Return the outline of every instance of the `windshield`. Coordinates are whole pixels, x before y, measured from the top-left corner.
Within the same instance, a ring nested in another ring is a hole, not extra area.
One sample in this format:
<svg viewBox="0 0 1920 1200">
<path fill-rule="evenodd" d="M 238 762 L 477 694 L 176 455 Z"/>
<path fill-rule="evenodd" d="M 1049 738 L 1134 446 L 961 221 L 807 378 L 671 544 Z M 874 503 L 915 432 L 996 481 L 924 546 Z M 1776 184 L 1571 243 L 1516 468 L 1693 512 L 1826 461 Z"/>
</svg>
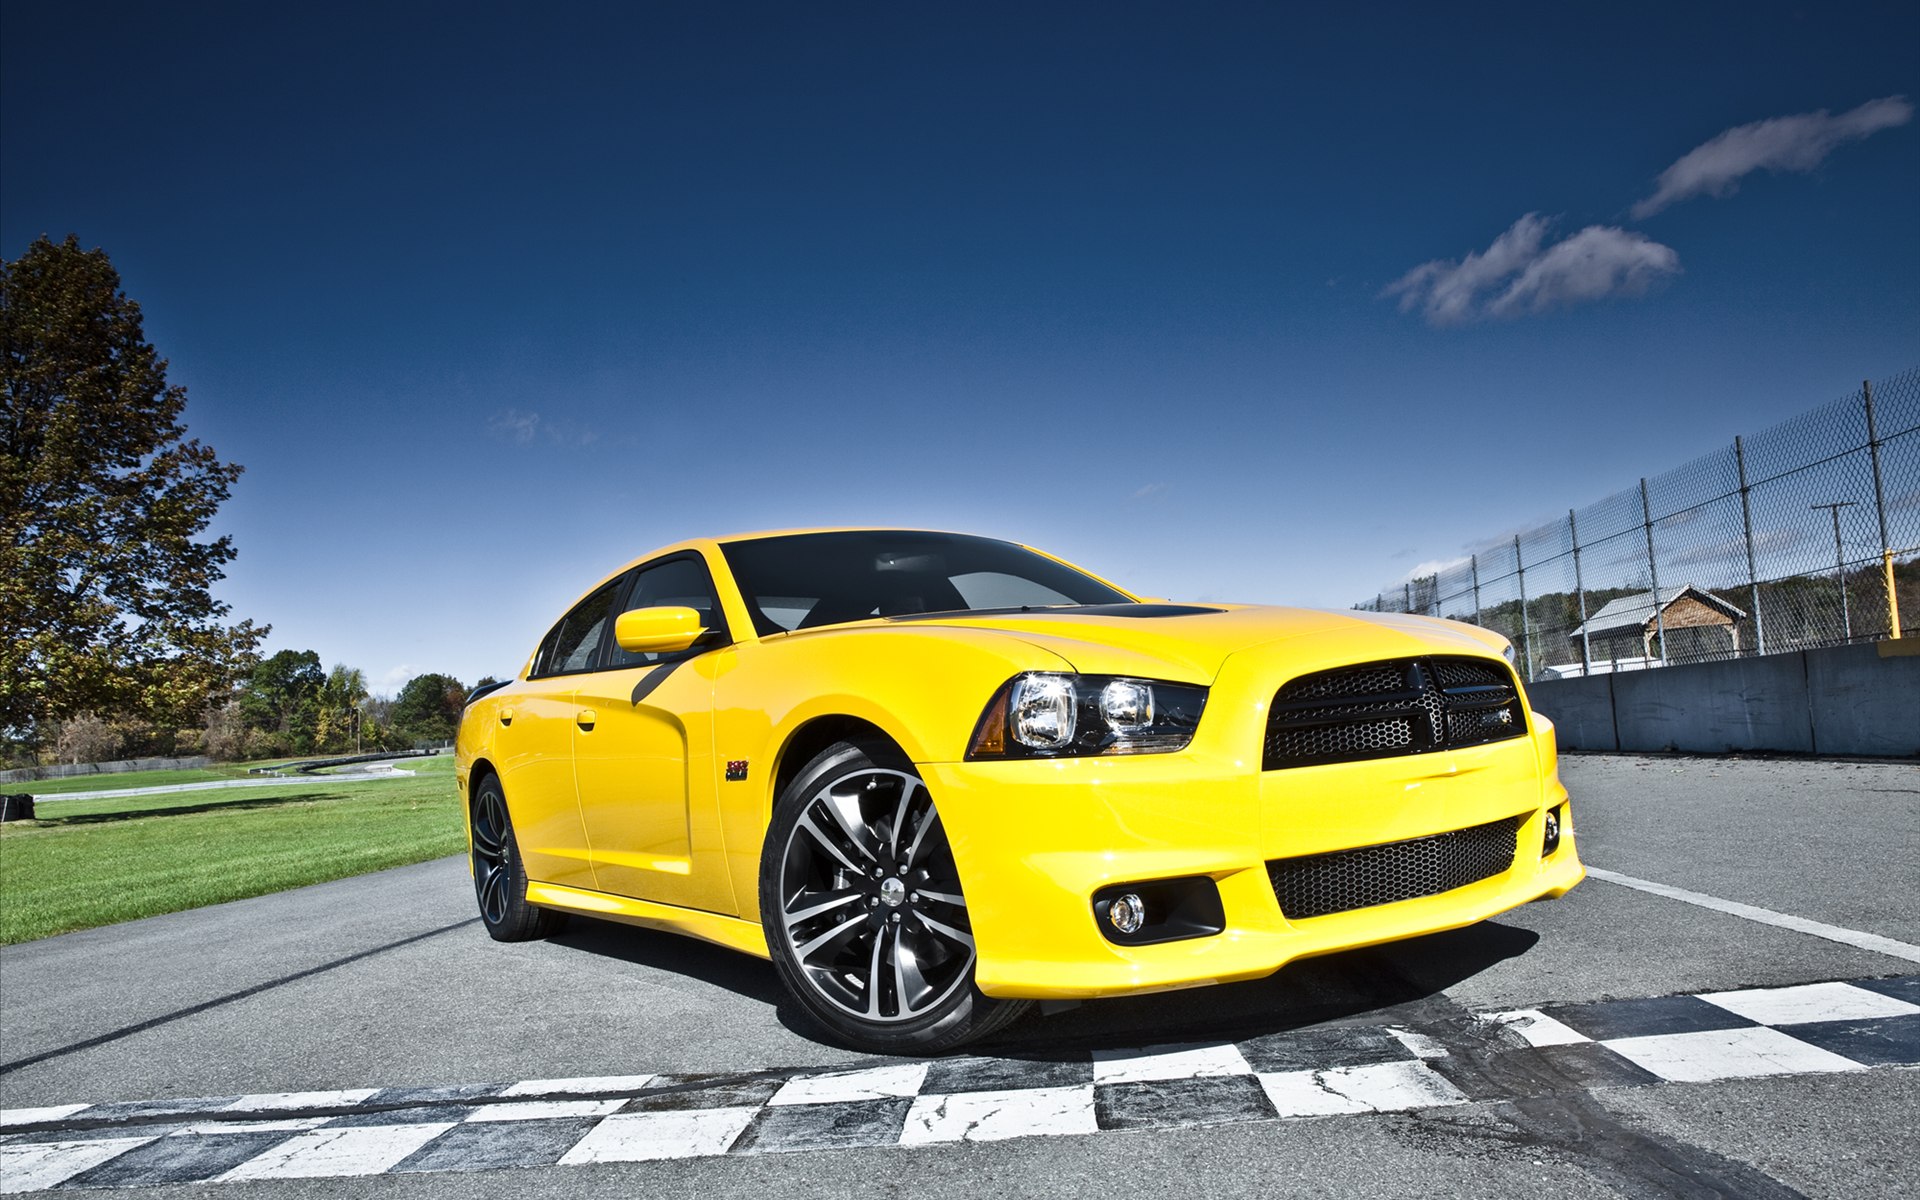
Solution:
<svg viewBox="0 0 1920 1200">
<path fill-rule="evenodd" d="M 1131 603 L 1124 593 L 1065 565 L 1011 543 L 965 535 L 895 531 L 849 531 L 790 535 L 726 543 L 721 548 L 760 636 L 879 617 L 1069 605 Z"/>
</svg>

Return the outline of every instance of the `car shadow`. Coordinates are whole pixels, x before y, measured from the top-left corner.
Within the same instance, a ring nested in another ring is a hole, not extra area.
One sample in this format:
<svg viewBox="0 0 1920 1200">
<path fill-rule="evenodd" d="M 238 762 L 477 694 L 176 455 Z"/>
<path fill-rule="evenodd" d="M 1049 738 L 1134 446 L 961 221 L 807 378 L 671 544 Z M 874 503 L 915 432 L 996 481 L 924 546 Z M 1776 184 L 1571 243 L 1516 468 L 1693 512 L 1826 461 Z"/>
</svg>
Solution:
<svg viewBox="0 0 1920 1200">
<path fill-rule="evenodd" d="M 1488 921 L 1472 926 L 1383 945 L 1296 961 L 1265 978 L 1233 984 L 1085 1002 L 1064 1010 L 1030 1016 L 992 1040 L 969 1047 L 969 1053 L 1012 1058 L 1036 1058 L 1156 1044 L 1233 1041 L 1312 1026 L 1397 1023 L 1396 1010 L 1426 1000 L 1506 960 L 1525 954 L 1540 938 L 1532 931 Z"/>
<path fill-rule="evenodd" d="M 114 812 L 38 816 L 33 824 L 46 827 L 102 824 L 220 812 L 237 812 L 271 809 L 297 804 L 322 802 L 336 798 L 337 793 L 296 792 L 291 794 L 150 808 L 137 808 Z M 156 800 L 166 800 L 166 796 L 154 796 Z"/>
<path fill-rule="evenodd" d="M 1395 1023 L 1395 1009 L 1425 1000 L 1500 963 L 1527 953 L 1540 939 L 1535 932 L 1488 920 L 1471 927 L 1294 962 L 1269 977 L 1241 983 L 1092 1001 L 1049 1012 L 1041 1007 L 993 1039 L 965 1046 L 962 1054 L 1034 1061 L 1081 1059 L 1090 1051 L 1175 1043 L 1234 1041 L 1318 1025 Z M 694 979 L 769 1007 L 782 1026 L 804 1039 L 847 1049 L 810 1021 L 786 993 L 768 961 L 679 935 L 593 919 L 576 919 L 549 941 L 572 950 Z"/>
</svg>

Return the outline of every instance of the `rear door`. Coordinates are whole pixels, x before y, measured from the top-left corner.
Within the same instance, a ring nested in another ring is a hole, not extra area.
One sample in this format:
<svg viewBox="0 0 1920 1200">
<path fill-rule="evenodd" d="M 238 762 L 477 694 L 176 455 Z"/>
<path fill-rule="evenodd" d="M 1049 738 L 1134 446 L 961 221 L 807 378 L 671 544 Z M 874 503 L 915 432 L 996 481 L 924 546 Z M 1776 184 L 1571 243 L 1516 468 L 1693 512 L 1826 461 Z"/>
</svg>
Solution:
<svg viewBox="0 0 1920 1200">
<path fill-rule="evenodd" d="M 599 588 L 567 614 L 544 638 L 525 683 L 510 706 L 501 706 L 495 717 L 501 724 L 496 740 L 502 784 L 520 851 L 530 879 L 591 890 L 595 886 L 589 848 L 578 799 L 573 760 L 573 739 L 580 709 L 577 698 L 580 683 L 602 659 L 620 579 Z"/>
</svg>

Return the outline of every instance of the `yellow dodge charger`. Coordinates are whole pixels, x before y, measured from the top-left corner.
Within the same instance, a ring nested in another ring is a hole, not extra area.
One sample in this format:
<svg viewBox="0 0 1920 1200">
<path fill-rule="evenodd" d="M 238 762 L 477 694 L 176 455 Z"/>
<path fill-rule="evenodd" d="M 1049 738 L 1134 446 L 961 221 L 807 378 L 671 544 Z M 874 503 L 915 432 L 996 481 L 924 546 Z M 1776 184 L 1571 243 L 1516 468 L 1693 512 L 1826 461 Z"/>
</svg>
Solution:
<svg viewBox="0 0 1920 1200">
<path fill-rule="evenodd" d="M 838 528 L 687 541 L 643 557 L 598 583 L 546 634 L 518 678 L 471 698 L 459 730 L 457 774 L 468 814 L 474 887 L 486 929 L 500 941 L 548 936 L 571 913 L 687 934 L 768 958 L 801 1007 L 842 1042 L 879 1052 L 937 1052 L 1003 1027 L 1031 1000 L 1139 993 L 1262 977 L 1294 959 L 1466 925 L 1535 899 L 1562 895 L 1582 878 L 1550 722 L 1529 710 L 1503 637 L 1469 625 L 1409 616 L 1145 600 L 1049 555 L 1008 541 L 937 532 Z"/>
</svg>

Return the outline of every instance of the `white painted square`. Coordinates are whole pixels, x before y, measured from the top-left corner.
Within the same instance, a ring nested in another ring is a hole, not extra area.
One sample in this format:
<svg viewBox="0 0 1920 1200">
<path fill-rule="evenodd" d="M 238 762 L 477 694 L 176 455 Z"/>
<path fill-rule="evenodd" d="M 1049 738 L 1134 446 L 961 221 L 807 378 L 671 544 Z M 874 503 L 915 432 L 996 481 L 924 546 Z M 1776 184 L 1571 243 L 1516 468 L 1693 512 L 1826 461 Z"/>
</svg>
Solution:
<svg viewBox="0 0 1920 1200">
<path fill-rule="evenodd" d="M 1297 1071 L 1259 1074 L 1261 1084 L 1281 1117 L 1295 1117 L 1349 1113 L 1402 1111 L 1467 1102 L 1467 1097 L 1420 1060 L 1313 1071 Z"/>
<path fill-rule="evenodd" d="M 322 1128 L 298 1135 L 237 1166 L 218 1178 L 223 1181 L 250 1179 L 362 1176 L 381 1174 L 454 1126 L 450 1123 L 423 1123 L 406 1125 Z"/>
<path fill-rule="evenodd" d="M 768 1103 L 774 1105 L 830 1103 L 917 1096 L 928 1069 L 927 1064 L 922 1063 L 797 1077 L 784 1084 Z"/>
<path fill-rule="evenodd" d="M 1753 989 L 1701 994 L 1698 998 L 1765 1025 L 1787 1025 L 1827 1021 L 1870 1019 L 1920 1013 L 1920 1006 L 1844 983 L 1835 982 L 1762 989 Z"/>
<path fill-rule="evenodd" d="M 1093 1054 L 1094 1081 L 1099 1084 L 1251 1074 L 1253 1070 L 1236 1046 L 1231 1044 L 1152 1046 L 1143 1050 L 1096 1050 Z"/>
<path fill-rule="evenodd" d="M 918 1096 L 907 1117 L 899 1144 L 912 1146 L 961 1141 L 991 1141 L 1028 1136 L 1078 1135 L 1098 1133 L 1092 1085 Z"/>
<path fill-rule="evenodd" d="M 497 1093 L 505 1097 L 536 1095 L 579 1094 L 620 1092 L 630 1094 L 640 1091 L 650 1084 L 655 1075 L 642 1075 L 587 1077 L 521 1081 Z"/>
<path fill-rule="evenodd" d="M 217 1111 L 287 1111 L 317 1108 L 350 1107 L 361 1103 L 383 1090 L 376 1088 L 280 1093 L 243 1096 Z"/>
<path fill-rule="evenodd" d="M 1486 1019 L 1502 1025 L 1519 1035 L 1529 1045 L 1535 1047 L 1586 1043 L 1592 1039 L 1540 1011 L 1530 1009 L 1484 1014 Z"/>
<path fill-rule="evenodd" d="M 478 1105 L 467 1119 L 468 1123 L 533 1120 L 570 1117 L 598 1117 L 614 1113 L 628 1101 L 623 1098 L 552 1101 L 527 1101 Z"/>
<path fill-rule="evenodd" d="M 58 1120 L 93 1106 L 89 1104 L 74 1104 L 0 1110 L 0 1128 Z"/>
<path fill-rule="evenodd" d="M 1670 1081 L 1691 1082 L 1783 1074 L 1864 1070 L 1861 1065 L 1768 1027 L 1748 1027 L 1732 1029 L 1608 1040 L 1600 1043 L 1649 1071 Z"/>
<path fill-rule="evenodd" d="M 1443 1058 L 1448 1056 L 1448 1051 L 1444 1045 L 1429 1036 L 1399 1027 L 1388 1027 L 1387 1032 L 1391 1035 L 1416 1056 L 1423 1059 Z"/>
<path fill-rule="evenodd" d="M 0 1193 L 6 1194 L 51 1188 L 87 1169 L 105 1162 L 127 1151 L 152 1141 L 152 1136 L 88 1141 L 11 1144 L 0 1145 Z"/>
<path fill-rule="evenodd" d="M 760 1111 L 756 1106 L 700 1110 L 623 1114 L 605 1118 L 558 1161 L 561 1166 L 603 1162 L 626 1162 L 724 1155 Z"/>
</svg>

